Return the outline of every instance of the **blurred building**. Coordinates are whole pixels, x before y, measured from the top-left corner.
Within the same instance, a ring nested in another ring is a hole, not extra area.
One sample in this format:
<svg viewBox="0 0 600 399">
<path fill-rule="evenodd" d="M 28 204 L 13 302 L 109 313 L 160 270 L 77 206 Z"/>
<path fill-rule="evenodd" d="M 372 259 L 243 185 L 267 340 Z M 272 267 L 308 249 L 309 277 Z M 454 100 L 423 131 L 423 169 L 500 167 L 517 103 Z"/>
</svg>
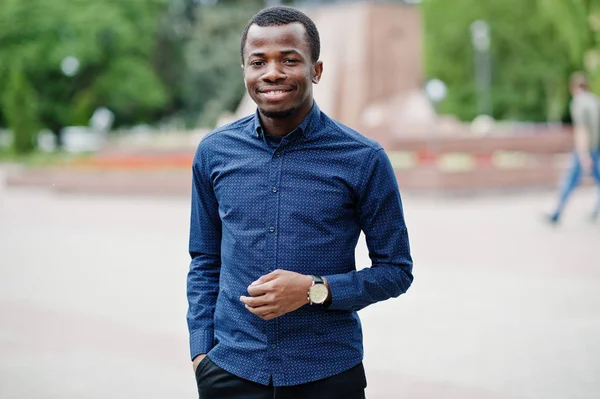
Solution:
<svg viewBox="0 0 600 399">
<path fill-rule="evenodd" d="M 360 131 L 386 131 L 388 136 L 398 133 L 398 126 L 404 126 L 404 132 L 407 124 L 428 124 L 434 121 L 435 113 L 423 90 L 422 35 L 420 12 L 417 6 L 397 1 L 368 1 L 334 2 L 336 4 L 326 4 L 310 2 L 299 2 L 299 6 L 313 19 L 321 34 L 321 59 L 324 63 L 323 80 L 314 87 L 315 98 L 322 110 L 332 117 Z M 255 112 L 255 105 L 246 94 L 234 117 L 241 117 Z"/>
</svg>

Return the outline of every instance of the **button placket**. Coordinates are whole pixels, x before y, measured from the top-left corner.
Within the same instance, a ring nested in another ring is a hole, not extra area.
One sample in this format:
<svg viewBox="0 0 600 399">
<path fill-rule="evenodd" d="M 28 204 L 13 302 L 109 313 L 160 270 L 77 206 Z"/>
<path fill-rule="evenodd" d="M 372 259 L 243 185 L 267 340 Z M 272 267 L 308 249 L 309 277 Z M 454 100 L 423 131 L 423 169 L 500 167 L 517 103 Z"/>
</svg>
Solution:
<svg viewBox="0 0 600 399">
<path fill-rule="evenodd" d="M 272 153 L 269 165 L 268 190 L 270 191 L 267 202 L 267 234 L 268 262 L 266 265 L 266 274 L 277 269 L 277 250 L 279 236 L 278 227 L 280 207 L 280 182 L 283 162 L 282 151 L 283 143 Z M 275 365 L 279 359 L 278 355 L 277 344 L 278 325 L 276 320 L 272 320 L 266 323 L 268 346 L 272 349 L 269 354 L 271 362 Z M 277 367 L 273 366 L 272 375 L 277 372 Z"/>
</svg>

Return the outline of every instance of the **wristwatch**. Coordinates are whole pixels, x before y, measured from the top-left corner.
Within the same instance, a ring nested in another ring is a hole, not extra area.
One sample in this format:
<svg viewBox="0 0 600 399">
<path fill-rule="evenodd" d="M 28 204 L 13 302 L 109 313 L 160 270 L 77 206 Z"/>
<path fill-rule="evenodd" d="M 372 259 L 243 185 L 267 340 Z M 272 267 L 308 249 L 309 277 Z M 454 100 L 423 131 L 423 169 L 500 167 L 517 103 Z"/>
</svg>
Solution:
<svg viewBox="0 0 600 399">
<path fill-rule="evenodd" d="M 313 282 L 308 292 L 308 301 L 310 305 L 322 305 L 327 299 L 329 295 L 329 291 L 326 285 L 323 280 L 323 278 L 319 276 L 313 275 Z"/>
</svg>

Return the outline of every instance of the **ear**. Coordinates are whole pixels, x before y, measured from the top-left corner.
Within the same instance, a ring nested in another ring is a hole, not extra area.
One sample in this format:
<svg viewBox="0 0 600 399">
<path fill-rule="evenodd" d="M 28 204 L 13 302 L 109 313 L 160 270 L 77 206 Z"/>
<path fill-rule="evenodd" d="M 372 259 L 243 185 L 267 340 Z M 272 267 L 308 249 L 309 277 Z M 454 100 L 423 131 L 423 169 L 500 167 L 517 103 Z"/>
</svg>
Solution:
<svg viewBox="0 0 600 399">
<path fill-rule="evenodd" d="M 323 62 L 321 61 L 317 61 L 317 62 L 313 64 L 312 77 L 312 81 L 315 85 L 316 84 L 320 81 L 323 70 Z"/>
<path fill-rule="evenodd" d="M 245 73 L 245 69 L 243 64 L 240 64 L 243 76 L 244 85 L 247 91 L 247 87 Z"/>
</svg>

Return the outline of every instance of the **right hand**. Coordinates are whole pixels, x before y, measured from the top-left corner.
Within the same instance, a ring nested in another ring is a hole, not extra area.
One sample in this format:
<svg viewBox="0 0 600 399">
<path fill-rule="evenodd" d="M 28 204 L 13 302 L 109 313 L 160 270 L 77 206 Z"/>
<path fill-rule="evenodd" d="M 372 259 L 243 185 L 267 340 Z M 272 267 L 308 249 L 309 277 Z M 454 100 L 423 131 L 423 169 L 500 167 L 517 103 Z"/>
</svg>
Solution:
<svg viewBox="0 0 600 399">
<path fill-rule="evenodd" d="M 193 369 L 195 373 L 199 364 L 206 356 L 206 354 L 199 354 L 201 355 L 197 355 L 193 360 Z"/>
</svg>

